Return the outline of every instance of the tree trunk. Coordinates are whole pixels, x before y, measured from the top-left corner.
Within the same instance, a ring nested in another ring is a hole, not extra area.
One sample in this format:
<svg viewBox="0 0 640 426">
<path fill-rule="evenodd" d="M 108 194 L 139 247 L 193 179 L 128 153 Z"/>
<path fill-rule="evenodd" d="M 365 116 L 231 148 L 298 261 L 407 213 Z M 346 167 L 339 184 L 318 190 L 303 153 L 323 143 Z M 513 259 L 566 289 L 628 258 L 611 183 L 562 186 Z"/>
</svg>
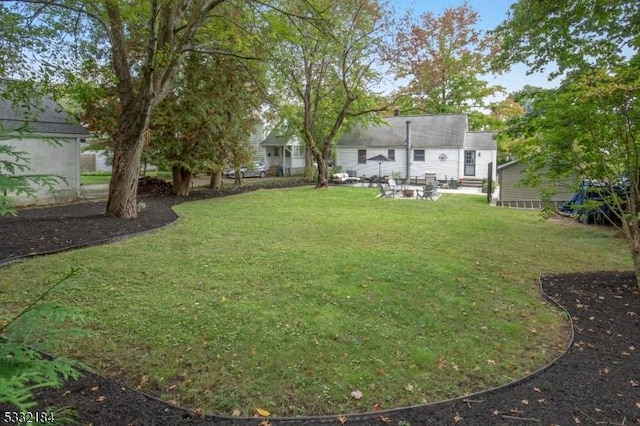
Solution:
<svg viewBox="0 0 640 426">
<path fill-rule="evenodd" d="M 220 189 L 222 185 L 222 171 L 218 171 L 216 172 L 212 172 L 210 181 L 209 185 L 209 189 L 216 190 Z"/>
<path fill-rule="evenodd" d="M 112 173 L 112 177 L 109 186 L 109 193 L 106 210 L 106 216 L 125 218 L 136 218 L 137 214 L 136 199 L 140 166 L 140 160 L 144 142 L 144 129 L 129 128 L 117 135 L 114 147 L 114 155 Z"/>
<path fill-rule="evenodd" d="M 191 186 L 192 178 L 192 171 L 188 169 L 178 165 L 174 165 L 172 168 L 172 176 L 173 192 L 177 195 L 183 197 L 189 196 Z"/>
<path fill-rule="evenodd" d="M 316 188 L 328 188 L 329 186 L 327 162 L 322 156 L 316 159 L 318 166 L 318 175 L 317 179 Z"/>
</svg>

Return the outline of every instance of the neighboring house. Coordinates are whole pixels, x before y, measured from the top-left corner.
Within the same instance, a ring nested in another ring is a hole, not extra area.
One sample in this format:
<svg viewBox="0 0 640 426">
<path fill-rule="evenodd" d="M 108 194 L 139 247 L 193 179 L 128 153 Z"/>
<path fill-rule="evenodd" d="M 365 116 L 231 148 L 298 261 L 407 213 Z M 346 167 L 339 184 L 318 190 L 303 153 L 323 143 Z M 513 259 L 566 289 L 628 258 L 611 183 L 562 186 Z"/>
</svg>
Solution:
<svg viewBox="0 0 640 426">
<path fill-rule="evenodd" d="M 404 116 L 396 115 L 385 119 L 381 126 L 358 127 L 338 139 L 336 150 L 336 164 L 344 171 L 356 172 L 358 177 L 376 175 L 390 176 L 395 175 L 400 177 L 421 180 L 427 175 L 432 176 L 439 180 L 482 180 L 488 178 L 488 165 L 493 162 L 492 179 L 496 176 L 495 167 L 497 159 L 497 144 L 495 140 L 495 132 L 468 132 L 467 114 L 441 114 L 438 115 Z M 379 163 L 368 159 L 381 154 L 391 161 Z"/>
<path fill-rule="evenodd" d="M 28 114 L 25 109 L 14 106 L 10 101 L 0 98 L 0 124 L 2 135 L 0 143 L 11 146 L 18 151 L 28 153 L 30 171 L 21 174 L 41 174 L 59 177 L 53 189 L 34 186 L 36 194 L 35 198 L 30 198 L 24 195 L 14 197 L 18 206 L 63 203 L 78 200 L 80 192 L 80 144 L 90 133 L 84 128 L 57 103 L 49 98 L 43 96 Z"/>
<path fill-rule="evenodd" d="M 299 136 L 294 133 L 286 124 L 280 124 L 274 128 L 260 145 L 264 151 L 259 150 L 258 152 L 264 152 L 264 162 L 270 174 L 275 174 L 281 176 L 299 175 L 304 173 L 305 165 L 305 156 L 304 145 Z"/>
<path fill-rule="evenodd" d="M 88 149 L 89 145 L 86 143 L 82 143 L 80 148 L 81 152 L 80 156 L 81 160 L 81 172 L 112 172 L 112 160 L 106 152 L 102 150 L 98 150 Z"/>
<path fill-rule="evenodd" d="M 516 160 L 503 164 L 498 167 L 498 199 L 496 204 L 499 206 L 521 208 L 538 209 L 542 209 L 542 191 L 553 191 L 554 193 L 550 201 L 554 205 L 558 207 L 571 200 L 576 191 L 576 179 L 568 179 L 555 182 L 544 183 L 538 188 L 523 185 L 521 182 L 524 177 L 525 165 Z"/>
</svg>

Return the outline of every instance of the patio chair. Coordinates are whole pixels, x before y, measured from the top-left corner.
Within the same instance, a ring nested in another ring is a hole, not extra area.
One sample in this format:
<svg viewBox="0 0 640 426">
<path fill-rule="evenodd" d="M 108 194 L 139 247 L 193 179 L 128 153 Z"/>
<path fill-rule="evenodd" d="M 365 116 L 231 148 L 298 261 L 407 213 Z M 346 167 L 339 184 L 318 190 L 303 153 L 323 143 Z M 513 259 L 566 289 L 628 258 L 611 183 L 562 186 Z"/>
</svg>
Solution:
<svg viewBox="0 0 640 426">
<path fill-rule="evenodd" d="M 430 182 L 426 184 L 425 184 L 423 188 L 421 190 L 417 190 L 416 193 L 416 198 L 418 199 L 422 199 L 426 200 L 429 199 L 434 200 L 433 197 L 436 193 L 438 188 L 436 184 Z"/>
<path fill-rule="evenodd" d="M 391 190 L 387 190 L 381 185 L 383 184 L 378 184 L 378 186 L 380 193 L 380 197 L 383 198 L 394 198 L 395 196 L 395 189 Z"/>
<path fill-rule="evenodd" d="M 395 179 L 391 178 L 390 177 L 387 181 L 387 186 L 388 184 L 389 191 L 392 195 L 390 196 L 393 198 L 395 198 L 397 186 Z"/>
</svg>

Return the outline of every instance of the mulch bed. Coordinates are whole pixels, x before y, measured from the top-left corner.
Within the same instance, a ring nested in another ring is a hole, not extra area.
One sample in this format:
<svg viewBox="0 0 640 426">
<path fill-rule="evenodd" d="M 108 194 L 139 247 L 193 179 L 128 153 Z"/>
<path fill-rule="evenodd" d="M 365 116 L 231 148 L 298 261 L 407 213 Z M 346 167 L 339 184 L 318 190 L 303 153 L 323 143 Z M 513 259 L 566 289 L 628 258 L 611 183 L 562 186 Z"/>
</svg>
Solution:
<svg viewBox="0 0 640 426">
<path fill-rule="evenodd" d="M 602 272 L 542 277 L 542 288 L 551 299 L 567 310 L 571 317 L 575 334 L 566 354 L 548 367 L 516 382 L 500 388 L 444 402 L 366 414 L 286 419 L 269 418 L 267 424 L 293 424 L 400 425 L 570 425 L 574 424 L 625 425 L 640 424 L 640 295 L 633 272 Z M 177 218 L 171 207 L 186 200 L 176 197 L 156 194 L 139 197 L 147 206 L 137 219 L 125 220 L 108 218 L 104 215 L 105 203 L 81 203 L 68 206 L 22 210 L 17 217 L 0 217 L 0 263 L 30 255 L 38 255 L 125 237 L 135 233 L 151 230 L 172 222 Z M 115 379 L 87 373 L 81 379 L 67 382 L 62 389 L 37 391 L 38 410 L 51 405 L 73 407 L 77 412 L 79 425 L 258 425 L 266 419 L 237 419 L 214 416 L 203 416 L 136 391 Z M 187 199 L 191 200 L 230 195 L 229 191 L 196 191 Z M 12 409 L 8 406 L 0 404 L 0 415 Z"/>
</svg>

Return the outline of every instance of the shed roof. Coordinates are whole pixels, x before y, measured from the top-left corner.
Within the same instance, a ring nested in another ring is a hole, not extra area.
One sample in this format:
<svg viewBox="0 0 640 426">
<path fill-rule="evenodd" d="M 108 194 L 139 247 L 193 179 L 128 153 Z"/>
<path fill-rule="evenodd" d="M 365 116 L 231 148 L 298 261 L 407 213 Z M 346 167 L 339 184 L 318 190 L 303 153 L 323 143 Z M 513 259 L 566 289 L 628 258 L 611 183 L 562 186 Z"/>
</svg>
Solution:
<svg viewBox="0 0 640 426">
<path fill-rule="evenodd" d="M 49 97 L 43 96 L 38 100 L 38 104 L 29 108 L 12 103 L 11 101 L 0 97 L 0 126 L 5 130 L 15 131 L 16 130 L 24 130 L 32 133 L 45 134 L 60 134 L 69 135 L 88 136 L 89 132 L 72 116 L 59 104 Z"/>
<path fill-rule="evenodd" d="M 383 125 L 366 127 L 358 126 L 352 131 L 342 136 L 338 142 L 338 146 L 345 147 L 396 147 L 405 145 L 406 137 L 406 123 L 410 121 L 411 142 L 414 147 L 420 148 L 443 147 L 463 147 L 465 142 L 465 134 L 467 130 L 467 114 L 438 114 L 436 115 L 404 116 L 385 117 Z"/>
</svg>

